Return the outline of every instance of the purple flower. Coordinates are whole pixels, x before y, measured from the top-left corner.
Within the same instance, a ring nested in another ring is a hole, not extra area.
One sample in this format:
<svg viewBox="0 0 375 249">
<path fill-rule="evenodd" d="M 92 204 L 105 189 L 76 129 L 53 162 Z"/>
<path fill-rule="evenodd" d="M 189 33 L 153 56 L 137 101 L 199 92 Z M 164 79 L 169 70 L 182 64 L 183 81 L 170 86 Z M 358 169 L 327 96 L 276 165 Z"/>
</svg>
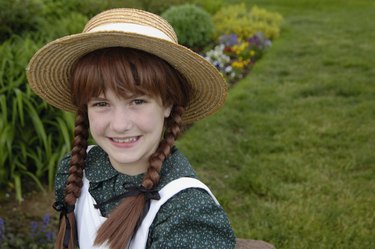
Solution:
<svg viewBox="0 0 375 249">
<path fill-rule="evenodd" d="M 30 232 L 32 237 L 36 237 L 38 234 L 38 222 L 34 221 L 33 220 L 30 224 Z"/>
<path fill-rule="evenodd" d="M 50 215 L 49 214 L 45 214 L 43 217 L 43 224 L 47 226 L 49 223 L 50 219 Z"/>
<path fill-rule="evenodd" d="M 3 219 L 4 218 L 0 218 L 0 245 L 1 245 L 5 237 L 5 223 Z"/>
<path fill-rule="evenodd" d="M 225 45 L 226 47 L 230 47 L 235 45 L 238 44 L 239 40 L 238 42 L 238 36 L 235 34 L 230 34 L 228 35 L 222 35 L 219 40 L 219 43 Z"/>
<path fill-rule="evenodd" d="M 47 231 L 45 234 L 47 242 L 49 242 L 53 241 L 54 237 L 54 233 L 51 231 Z"/>
<path fill-rule="evenodd" d="M 258 36 L 254 35 L 252 37 L 248 39 L 248 41 L 250 45 L 254 45 L 259 46 L 261 41 L 260 40 Z"/>
<path fill-rule="evenodd" d="M 259 49 L 265 49 L 270 46 L 271 46 L 272 43 L 271 42 L 268 38 L 266 38 L 262 32 L 258 32 L 255 34 L 247 40 L 250 46 L 255 46 Z"/>
</svg>

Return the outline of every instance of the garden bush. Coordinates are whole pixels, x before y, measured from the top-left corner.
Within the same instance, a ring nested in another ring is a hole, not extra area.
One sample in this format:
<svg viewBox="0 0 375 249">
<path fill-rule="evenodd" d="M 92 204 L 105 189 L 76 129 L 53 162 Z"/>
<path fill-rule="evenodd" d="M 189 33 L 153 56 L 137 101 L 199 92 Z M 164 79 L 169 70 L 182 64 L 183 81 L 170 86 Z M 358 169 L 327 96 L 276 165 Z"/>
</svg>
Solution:
<svg viewBox="0 0 375 249">
<path fill-rule="evenodd" d="M 201 8 L 194 5 L 188 4 L 184 4 L 186 5 L 174 6 L 165 11 L 162 15 L 174 28 L 180 43 L 195 50 L 199 50 L 206 46 L 210 41 L 214 31 L 214 26 L 210 15 L 206 11 Z"/>
<path fill-rule="evenodd" d="M 50 189 L 53 187 L 55 170 L 58 160 L 66 153 L 70 150 L 71 136 L 72 132 L 73 122 L 71 115 L 51 107 L 34 94 L 29 87 L 26 79 L 25 68 L 32 55 L 42 44 L 41 40 L 36 40 L 28 36 L 11 36 L 13 37 L 0 45 L 0 135 L 0 185 L 2 189 L 9 188 L 15 191 L 18 201 L 22 200 L 22 188 L 21 183 L 32 182 L 36 184 L 42 192 L 44 189 L 44 183 L 48 183 Z"/>
<path fill-rule="evenodd" d="M 279 13 L 267 11 L 267 10 L 254 6 L 249 11 L 245 4 L 242 3 L 237 5 L 227 6 L 218 11 L 213 17 L 213 21 L 215 26 L 215 37 L 219 38 L 220 35 L 227 34 L 234 34 L 238 35 L 242 39 L 247 39 L 254 35 L 258 32 L 262 32 L 266 37 L 272 40 L 279 36 L 280 30 L 280 26 L 283 18 Z"/>
<path fill-rule="evenodd" d="M 129 0 L 125 1 L 121 0 L 114 0 L 110 1 L 102 1 L 108 3 L 107 8 L 133 8 L 142 9 L 159 15 L 166 11 L 166 10 L 172 6 L 176 6 L 189 3 L 194 4 L 204 9 L 211 14 L 215 13 L 221 8 L 223 4 L 223 0 L 165 0 L 161 1 L 149 0 Z"/>
<path fill-rule="evenodd" d="M 214 14 L 222 8 L 223 4 L 223 0 L 193 0 L 192 3 L 204 9 L 209 13 L 212 15 Z"/>
<path fill-rule="evenodd" d="M 33 34 L 35 37 L 35 39 L 40 39 L 44 40 L 43 45 L 47 42 L 63 36 L 77 33 L 82 32 L 85 24 L 88 20 L 88 17 L 80 13 L 76 12 L 71 12 L 60 18 L 54 20 L 48 21 L 47 20 L 40 23 L 39 31 Z"/>
<path fill-rule="evenodd" d="M 11 1 L 7 0 L 0 0 L 0 42 L 2 42 L 9 38 L 13 34 L 20 34 L 26 31 L 36 30 L 38 25 L 41 21 L 40 14 L 43 8 L 43 2 L 40 0 L 15 0 Z"/>
<path fill-rule="evenodd" d="M 111 8 L 133 8 L 142 9 L 159 15 L 168 9 L 170 6 L 179 5 L 186 3 L 188 1 L 182 0 L 165 0 L 161 1 L 149 0 L 129 0 L 125 1 L 121 0 L 111 0 L 113 1 L 108 1 L 108 7 Z"/>
<path fill-rule="evenodd" d="M 63 35 L 77 32 L 82 30 L 83 26 L 87 20 L 89 18 L 103 10 L 110 7 L 110 2 L 99 0 L 84 0 L 80 1 L 72 0 L 63 1 L 37 0 L 17 0 L 13 1 L 5 0 L 0 0 L 0 43 L 8 39 L 14 34 L 21 35 L 25 32 L 27 33 L 34 32 L 40 32 L 44 34 L 48 33 L 48 37 L 53 37 L 53 34 L 60 35 L 58 31 L 62 30 L 61 24 L 67 31 Z M 51 28 L 51 24 L 54 24 L 53 28 Z M 75 27 L 80 26 L 79 30 Z"/>
<path fill-rule="evenodd" d="M 71 13 L 76 12 L 74 13 L 79 13 L 87 17 L 91 17 L 99 12 L 108 8 L 110 4 L 110 1 L 94 0 L 79 0 L 81 1 L 73 0 L 63 0 L 65 1 L 57 0 L 44 0 L 44 8 L 43 19 L 47 19 L 51 22 L 55 22 L 55 20 L 65 17 Z"/>
</svg>

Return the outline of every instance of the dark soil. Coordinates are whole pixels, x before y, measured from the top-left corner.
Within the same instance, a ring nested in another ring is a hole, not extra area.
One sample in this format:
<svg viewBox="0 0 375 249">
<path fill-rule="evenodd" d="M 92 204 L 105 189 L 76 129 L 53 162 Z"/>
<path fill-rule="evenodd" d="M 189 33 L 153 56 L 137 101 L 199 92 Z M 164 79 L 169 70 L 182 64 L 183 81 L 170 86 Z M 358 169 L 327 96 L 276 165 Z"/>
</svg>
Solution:
<svg viewBox="0 0 375 249">
<path fill-rule="evenodd" d="M 53 191 L 45 193 L 34 191 L 32 191 L 24 195 L 24 199 L 21 203 L 17 201 L 12 194 L 1 194 L 0 199 L 0 218 L 4 219 L 5 227 L 5 231 L 11 231 L 12 233 L 20 236 L 30 231 L 31 222 L 35 221 L 38 222 L 42 221 L 45 215 L 49 215 L 51 219 L 51 222 L 56 223 L 58 216 L 57 212 L 52 208 L 52 204 L 54 200 L 54 195 Z"/>
</svg>

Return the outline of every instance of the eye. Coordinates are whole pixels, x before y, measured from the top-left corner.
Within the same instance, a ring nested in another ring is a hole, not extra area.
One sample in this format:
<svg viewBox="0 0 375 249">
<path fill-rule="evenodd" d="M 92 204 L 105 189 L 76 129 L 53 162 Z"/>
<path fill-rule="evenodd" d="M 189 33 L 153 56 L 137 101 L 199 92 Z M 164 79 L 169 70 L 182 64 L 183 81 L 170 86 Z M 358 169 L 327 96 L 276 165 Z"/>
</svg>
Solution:
<svg viewBox="0 0 375 249">
<path fill-rule="evenodd" d="M 105 101 L 91 101 L 90 106 L 93 107 L 100 107 L 98 108 L 102 107 L 106 107 L 109 106 L 109 103 Z"/>
<path fill-rule="evenodd" d="M 98 107 L 104 107 L 108 106 L 108 103 L 106 102 L 97 102 L 93 104 L 93 106 Z"/>
<path fill-rule="evenodd" d="M 137 99 L 133 99 L 131 102 L 132 105 L 141 105 L 147 102 L 146 101 L 146 100 L 138 98 Z"/>
</svg>

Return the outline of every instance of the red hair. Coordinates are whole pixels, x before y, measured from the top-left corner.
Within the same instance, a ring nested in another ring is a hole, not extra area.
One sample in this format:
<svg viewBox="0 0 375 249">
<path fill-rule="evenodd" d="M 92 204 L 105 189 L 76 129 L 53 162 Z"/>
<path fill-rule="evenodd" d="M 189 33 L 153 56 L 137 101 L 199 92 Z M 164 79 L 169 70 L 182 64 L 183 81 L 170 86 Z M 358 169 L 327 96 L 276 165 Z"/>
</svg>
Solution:
<svg viewBox="0 0 375 249">
<path fill-rule="evenodd" d="M 92 97 L 96 97 L 107 89 L 110 89 L 119 96 L 139 95 L 147 95 L 153 97 L 159 96 L 165 106 L 173 105 L 187 106 L 191 91 L 190 86 L 182 75 L 163 60 L 156 56 L 140 50 L 118 47 L 97 50 L 86 55 L 79 60 L 74 69 L 73 73 L 71 90 L 73 103 L 80 108 L 87 103 Z"/>
</svg>

